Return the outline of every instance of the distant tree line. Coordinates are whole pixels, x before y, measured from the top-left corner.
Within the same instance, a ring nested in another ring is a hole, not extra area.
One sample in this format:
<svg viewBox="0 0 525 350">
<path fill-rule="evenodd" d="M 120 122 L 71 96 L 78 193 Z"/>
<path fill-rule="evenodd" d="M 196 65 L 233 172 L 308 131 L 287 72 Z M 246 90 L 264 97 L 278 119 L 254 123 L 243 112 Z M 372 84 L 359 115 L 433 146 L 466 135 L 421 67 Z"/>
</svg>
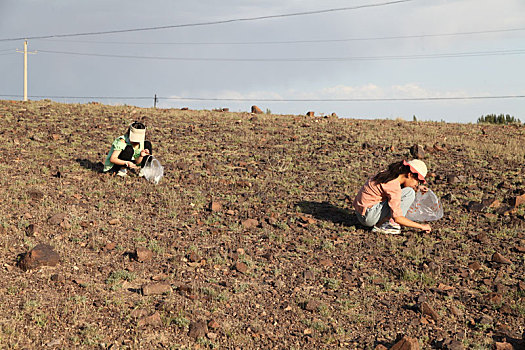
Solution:
<svg viewBox="0 0 525 350">
<path fill-rule="evenodd" d="M 494 114 L 490 114 L 488 115 L 482 116 L 478 118 L 477 123 L 481 123 L 500 124 L 521 124 L 521 123 L 520 119 L 515 118 L 515 117 L 508 114 L 507 115 L 501 114 L 498 115 Z"/>
</svg>

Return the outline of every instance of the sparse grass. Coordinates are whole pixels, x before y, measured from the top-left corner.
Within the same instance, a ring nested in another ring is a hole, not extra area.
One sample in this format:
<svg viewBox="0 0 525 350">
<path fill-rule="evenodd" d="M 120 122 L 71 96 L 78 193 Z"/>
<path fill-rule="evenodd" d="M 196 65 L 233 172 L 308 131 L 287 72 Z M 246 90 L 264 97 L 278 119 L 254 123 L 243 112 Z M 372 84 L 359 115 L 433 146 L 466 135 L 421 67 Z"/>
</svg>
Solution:
<svg viewBox="0 0 525 350">
<path fill-rule="evenodd" d="M 516 289 L 525 259 L 513 249 L 520 244 L 525 206 L 506 217 L 493 208 L 480 213 L 466 211 L 464 204 L 492 195 L 504 203 L 523 188 L 525 127 L 384 120 L 334 119 L 196 111 L 170 110 L 90 104 L 63 105 L 49 101 L 19 102 L 0 101 L 0 116 L 3 121 L 0 148 L 9 161 L 0 164 L 0 169 L 10 184 L 0 195 L 0 252 L 3 275 L 0 343 L 7 348 L 51 347 L 54 338 L 60 339 L 59 348 L 119 347 L 124 348 L 371 348 L 378 338 L 392 343 L 399 329 L 418 336 L 421 348 L 431 347 L 435 334 L 420 325 L 412 325 L 404 307 L 424 292 L 438 311 L 467 295 L 493 292 L 492 286 L 484 287 L 483 279 L 495 280 L 510 288 L 503 296 L 512 313 L 502 313 L 503 307 L 474 302 L 458 306 L 468 317 L 484 313 L 515 330 L 520 328 L 525 316 L 524 295 Z M 432 224 L 434 230 L 428 235 L 410 229 L 395 237 L 375 236 L 355 223 L 350 200 L 366 179 L 395 160 L 410 158 L 409 147 L 421 143 L 427 152 L 425 160 L 436 177 L 430 177 L 430 187 L 441 196 L 452 194 L 458 201 L 445 204 L 446 218 Z M 166 170 L 165 176 L 156 187 L 134 176 L 124 179 L 100 174 L 89 168 L 104 158 L 109 144 L 134 120 L 144 120 L 156 154 Z M 18 256 L 41 242 L 53 245 L 61 257 L 60 264 L 21 273 L 15 265 Z M 439 326 L 446 332 L 465 332 L 469 348 L 492 348 L 493 340 L 473 325 L 443 316 Z M 469 262 L 486 260 L 497 250 L 514 262 L 502 267 L 486 263 L 483 269 L 467 277 L 461 276 Z M 137 286 L 152 283 L 169 283 L 177 293 L 145 296 L 130 288 L 121 288 L 125 281 Z M 187 336 L 191 322 L 214 319 L 221 326 L 196 342 Z M 149 316 L 154 309 L 160 311 L 163 325 L 138 327 L 129 315 L 134 309 Z M 131 252 L 140 245 L 155 253 L 155 260 L 136 262 Z M 47 219 L 60 211 L 67 214 L 70 228 L 52 224 Z M 452 298 L 433 291 L 439 284 L 456 287 Z M 263 226 L 246 230 L 240 223 L 247 218 L 256 218 Z M 303 309 L 300 303 L 314 299 L 320 303 L 315 313 Z M 249 274 L 236 273 L 232 267 L 237 260 L 250 266 Z M 211 199 L 222 201 L 224 210 L 211 213 L 208 208 Z M 465 175 L 464 182 L 448 185 L 446 177 L 455 174 Z M 481 244 L 472 238 L 483 231 L 490 237 L 487 243 Z M 316 223 L 304 225 L 298 213 L 313 217 Z M 38 230 L 33 237 L 26 236 L 26 228 L 33 223 Z M 192 251 L 201 258 L 196 264 L 185 260 Z M 320 266 L 320 258 L 334 261 L 334 266 Z M 232 255 L 241 247 L 247 251 L 235 260 Z M 88 281 L 81 285 L 70 282 L 78 277 Z M 29 190 L 41 191 L 43 197 L 31 196 Z M 109 225 L 108 220 L 119 217 L 118 225 Z M 447 150 L 434 151 L 436 142 Z M 314 272 L 310 278 L 303 277 L 306 270 Z"/>
</svg>

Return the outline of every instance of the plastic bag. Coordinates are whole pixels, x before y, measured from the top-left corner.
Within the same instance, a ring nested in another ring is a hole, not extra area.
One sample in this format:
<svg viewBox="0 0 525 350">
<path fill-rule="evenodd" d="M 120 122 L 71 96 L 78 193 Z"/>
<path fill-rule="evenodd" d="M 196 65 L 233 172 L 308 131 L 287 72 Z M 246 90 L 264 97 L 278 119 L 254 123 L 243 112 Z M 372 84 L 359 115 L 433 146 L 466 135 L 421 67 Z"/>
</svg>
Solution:
<svg viewBox="0 0 525 350">
<path fill-rule="evenodd" d="M 441 203 L 439 199 L 433 191 L 429 190 L 423 195 L 420 191 L 416 192 L 416 196 L 414 201 L 406 214 L 406 218 L 418 222 L 433 221 L 437 220 L 443 217 L 443 208 Z"/>
<path fill-rule="evenodd" d="M 156 158 L 152 156 L 150 156 L 146 161 L 145 165 L 142 170 L 142 173 L 146 179 L 147 180 L 156 184 L 160 181 L 164 174 L 164 168 Z"/>
</svg>

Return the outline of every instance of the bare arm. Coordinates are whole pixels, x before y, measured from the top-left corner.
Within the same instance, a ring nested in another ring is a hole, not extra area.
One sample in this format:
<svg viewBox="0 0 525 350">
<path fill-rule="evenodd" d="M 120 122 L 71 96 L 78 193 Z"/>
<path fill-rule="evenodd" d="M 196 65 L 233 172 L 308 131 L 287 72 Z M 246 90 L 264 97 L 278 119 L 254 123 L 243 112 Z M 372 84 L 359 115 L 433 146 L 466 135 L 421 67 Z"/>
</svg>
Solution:
<svg viewBox="0 0 525 350">
<path fill-rule="evenodd" d="M 125 166 L 131 168 L 137 168 L 137 166 L 131 161 L 127 161 L 119 159 L 118 156 L 120 155 L 121 151 L 119 150 L 114 150 L 110 158 L 110 162 L 117 165 Z"/>
<path fill-rule="evenodd" d="M 394 218 L 394 220 L 397 224 L 408 227 L 416 228 L 421 230 L 427 232 L 427 233 L 431 231 L 431 226 L 427 224 L 421 224 L 413 221 L 403 216 L 399 216 Z"/>
</svg>

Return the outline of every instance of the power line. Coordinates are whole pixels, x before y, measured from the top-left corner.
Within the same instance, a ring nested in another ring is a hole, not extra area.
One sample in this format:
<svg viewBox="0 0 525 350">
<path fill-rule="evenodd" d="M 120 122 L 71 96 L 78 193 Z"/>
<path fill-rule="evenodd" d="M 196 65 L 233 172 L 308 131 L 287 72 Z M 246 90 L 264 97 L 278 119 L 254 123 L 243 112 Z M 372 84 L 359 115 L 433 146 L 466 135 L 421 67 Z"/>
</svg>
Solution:
<svg viewBox="0 0 525 350">
<path fill-rule="evenodd" d="M 397 0 L 386 2 L 348 7 L 326 9 L 300 12 L 285 14 L 269 15 L 263 16 L 239 18 L 187 24 L 183 24 L 159 26 L 127 29 L 92 32 L 73 33 L 67 34 L 57 34 L 37 36 L 27 36 L 15 38 L 8 38 L 0 39 L 0 41 L 10 41 L 34 39 L 42 39 L 66 37 L 72 37 L 96 35 L 102 35 L 122 33 L 138 32 L 158 30 L 200 26 L 205 26 L 240 22 L 244 22 L 269 19 L 291 17 L 337 12 L 384 6 L 414 1 L 416 0 Z"/>
<path fill-rule="evenodd" d="M 320 57 L 314 58 L 301 57 L 289 58 L 237 58 L 189 57 L 150 56 L 128 55 L 105 54 L 93 53 L 86 53 L 66 51 L 44 50 L 38 50 L 39 53 L 62 54 L 69 55 L 114 58 L 139 59 L 165 60 L 178 61 L 201 61 L 208 62 L 212 61 L 223 62 L 326 62 L 349 61 L 384 60 L 398 60 L 421 59 L 454 58 L 505 55 L 518 55 L 525 54 L 525 49 L 517 49 L 515 50 L 503 50 L 485 51 L 463 52 L 450 53 L 428 54 L 402 55 L 368 56 L 332 57 Z"/>
<path fill-rule="evenodd" d="M 60 42 L 89 43 L 87 44 L 109 44 L 113 45 L 117 44 L 128 45 L 204 45 L 261 45 L 284 44 L 303 44 L 339 42 L 366 41 L 394 40 L 403 39 L 430 38 L 439 37 L 462 36 L 489 34 L 510 32 L 525 31 L 525 28 L 512 28 L 508 29 L 501 29 L 478 31 L 455 32 L 449 33 L 422 34 L 399 36 L 386 36 L 372 37 L 329 39 L 295 40 L 273 41 L 252 41 L 230 42 L 146 42 L 112 41 L 69 40 L 59 40 L 47 39 L 47 41 Z"/>
<path fill-rule="evenodd" d="M 157 97 L 158 100 L 175 100 L 198 101 L 229 101 L 248 102 L 252 101 L 267 102 L 373 102 L 418 101 L 436 101 L 459 100 L 483 100 L 506 99 L 514 99 L 525 98 L 525 95 L 499 95 L 495 96 L 460 96 L 438 97 L 418 97 L 396 98 L 343 98 L 321 99 L 317 98 L 307 99 L 286 99 L 264 98 L 217 98 L 195 97 Z M 100 96 L 53 96 L 36 95 L 28 97 L 35 98 L 74 99 L 86 99 L 99 100 L 103 99 L 124 100 L 151 100 L 152 96 L 148 97 Z M 22 97 L 22 95 L 6 95 L 0 94 L 1 97 Z"/>
</svg>

